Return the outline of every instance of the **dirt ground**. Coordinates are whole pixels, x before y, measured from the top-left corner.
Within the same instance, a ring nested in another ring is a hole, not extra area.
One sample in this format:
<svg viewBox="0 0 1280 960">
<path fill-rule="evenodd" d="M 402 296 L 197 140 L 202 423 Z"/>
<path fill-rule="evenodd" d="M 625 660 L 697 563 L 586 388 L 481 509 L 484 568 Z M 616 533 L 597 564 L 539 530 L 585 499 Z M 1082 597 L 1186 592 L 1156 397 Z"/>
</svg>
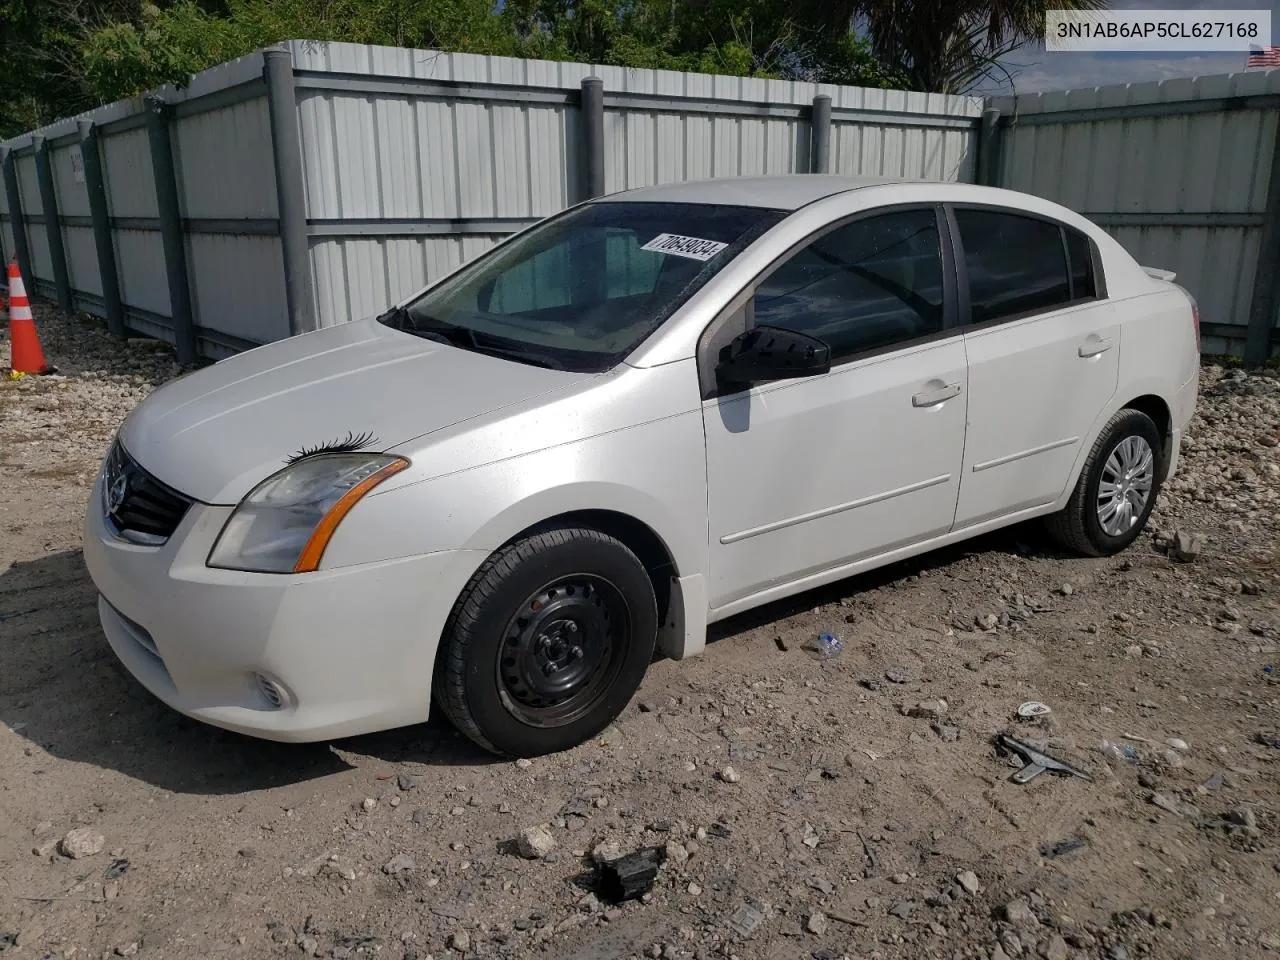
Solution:
<svg viewBox="0 0 1280 960">
<path fill-rule="evenodd" d="M 1280 952 L 1279 717 L 1273 673 L 1280 627 L 1280 378 L 1205 366 L 1200 411 L 1184 449 L 1185 460 L 1144 537 L 1120 558 L 1087 561 L 1060 555 L 1024 526 L 719 624 L 703 659 L 654 664 L 637 698 L 599 741 L 533 763 L 494 762 L 437 720 L 425 726 L 325 745 L 281 746 L 224 733 L 177 716 L 120 674 L 102 637 L 79 548 L 88 486 L 115 426 L 153 385 L 178 372 L 167 351 L 111 341 L 96 323 L 39 312 L 40 334 L 62 376 L 0 383 L 0 957 L 15 958 L 128 956 L 178 958 L 360 957 L 737 958 L 1050 958 L 1253 958 Z M 661 847 L 667 856 L 648 897 L 614 906 L 590 891 L 591 852 Z M 1009 730 L 1088 772 L 1091 780 L 1040 775 L 1024 786 L 1009 780 L 1019 766 L 992 743 Z M 847 650 L 829 662 L 811 660 L 798 645 L 821 630 L 841 633 Z M 556 849 L 538 860 L 521 857 L 513 840 L 536 825 L 546 825 Z M 1175 563 L 1165 545 L 1175 531 L 1204 538 L 1198 559 Z M 1018 720 L 1017 706 L 1036 699 L 1053 707 L 1047 719 Z"/>
</svg>

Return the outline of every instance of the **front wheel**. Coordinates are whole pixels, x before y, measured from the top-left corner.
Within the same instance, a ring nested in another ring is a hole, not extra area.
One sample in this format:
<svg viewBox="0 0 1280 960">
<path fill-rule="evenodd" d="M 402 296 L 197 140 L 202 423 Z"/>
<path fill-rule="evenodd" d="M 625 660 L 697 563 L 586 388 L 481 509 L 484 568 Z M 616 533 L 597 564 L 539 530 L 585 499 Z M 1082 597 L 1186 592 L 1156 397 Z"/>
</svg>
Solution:
<svg viewBox="0 0 1280 960">
<path fill-rule="evenodd" d="M 1047 519 L 1046 525 L 1051 535 L 1066 548 L 1088 556 L 1109 556 L 1125 548 L 1137 538 L 1145 526 L 1159 493 L 1162 440 L 1156 425 L 1148 415 L 1137 410 L 1125 409 L 1116 413 L 1102 430 L 1083 467 L 1075 489 L 1063 510 Z"/>
<path fill-rule="evenodd" d="M 634 553 L 617 539 L 591 528 L 556 528 L 537 533 L 502 548 L 485 562 L 464 589 L 445 626 L 433 682 L 435 700 L 459 730 L 480 746 L 498 754 L 523 757 L 556 752 L 580 744 L 605 728 L 631 700 L 652 658 L 658 626 L 656 597 L 648 573 Z"/>
</svg>

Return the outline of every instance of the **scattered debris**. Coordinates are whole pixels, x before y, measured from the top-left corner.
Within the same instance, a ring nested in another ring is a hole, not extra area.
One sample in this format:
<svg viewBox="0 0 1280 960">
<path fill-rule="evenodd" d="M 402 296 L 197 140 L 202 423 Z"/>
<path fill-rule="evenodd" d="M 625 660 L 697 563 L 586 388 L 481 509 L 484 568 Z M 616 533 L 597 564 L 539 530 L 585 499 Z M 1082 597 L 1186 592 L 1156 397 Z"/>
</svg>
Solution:
<svg viewBox="0 0 1280 960">
<path fill-rule="evenodd" d="M 1136 748 L 1129 744 L 1119 743 L 1104 739 L 1099 746 L 1099 750 L 1110 759 L 1119 762 L 1136 762 L 1140 759 L 1140 755 Z"/>
<path fill-rule="evenodd" d="M 1260 744 L 1275 749 L 1280 749 L 1280 734 L 1274 733 L 1269 733 L 1261 731 L 1255 734 L 1255 740 Z"/>
<path fill-rule="evenodd" d="M 652 888 L 659 869 L 665 861 L 665 850 L 661 847 L 651 847 L 599 864 L 597 868 L 597 892 L 602 899 L 615 904 L 628 900 L 640 898 Z"/>
<path fill-rule="evenodd" d="M 1048 705 L 1039 701 L 1028 701 L 1021 704 L 1017 709 L 1017 715 L 1022 718 L 1031 718 L 1049 715 L 1052 711 Z"/>
<path fill-rule="evenodd" d="M 783 635 L 779 634 L 774 636 L 774 642 L 778 649 L 783 652 L 788 652 L 790 649 L 790 645 L 787 639 Z"/>
<path fill-rule="evenodd" d="M 1001 734 L 998 738 L 999 745 L 1016 752 L 1026 761 L 1026 766 L 1012 775 L 1011 780 L 1019 784 L 1025 784 L 1041 773 L 1046 771 L 1063 776 L 1072 776 L 1089 781 L 1093 780 L 1090 776 L 1079 769 L 1044 753 L 1037 748 L 1006 734 Z"/>
<path fill-rule="evenodd" d="M 763 912 L 748 904 L 740 904 L 728 919 L 728 926 L 736 935 L 743 939 L 749 939 L 761 925 L 766 918 Z"/>
<path fill-rule="evenodd" d="M 1087 843 L 1082 837 L 1074 836 L 1053 843 L 1041 844 L 1038 849 L 1040 856 L 1045 859 L 1056 859 L 1066 854 L 1086 847 Z"/>
<path fill-rule="evenodd" d="M 824 632 L 803 642 L 801 648 L 813 659 L 823 661 L 836 658 L 844 651 L 845 647 L 843 640 L 838 636 L 830 633 Z"/>
<path fill-rule="evenodd" d="M 113 880 L 118 878 L 128 872 L 131 867 L 130 861 L 126 859 L 115 859 L 104 871 L 103 876 L 105 880 Z"/>
</svg>

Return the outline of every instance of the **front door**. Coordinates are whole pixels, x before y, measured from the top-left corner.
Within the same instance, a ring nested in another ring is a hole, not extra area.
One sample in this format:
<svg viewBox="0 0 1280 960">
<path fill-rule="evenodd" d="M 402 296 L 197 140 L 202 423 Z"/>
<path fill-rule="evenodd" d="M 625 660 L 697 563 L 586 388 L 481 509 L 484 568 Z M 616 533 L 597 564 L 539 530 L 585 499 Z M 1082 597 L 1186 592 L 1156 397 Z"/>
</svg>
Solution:
<svg viewBox="0 0 1280 960">
<path fill-rule="evenodd" d="M 956 524 L 958 529 L 1054 502 L 1064 490 L 1077 457 L 1118 386 L 1121 327 L 1113 306 L 1099 295 L 1094 255 L 1088 238 L 1074 229 L 1049 221 L 997 209 L 959 208 L 954 211 L 959 237 L 957 254 L 967 278 L 970 307 L 965 337 L 969 366 L 969 424 Z"/>
<path fill-rule="evenodd" d="M 759 385 L 703 400 L 709 487 L 710 603 L 713 609 L 832 568 L 949 532 L 953 523 L 964 444 L 967 394 L 965 349 L 959 331 L 950 327 L 952 283 L 944 275 L 937 210 L 924 206 L 862 217 L 819 235 L 758 282 L 743 311 L 746 323 L 792 328 L 823 339 L 831 347 L 832 369 L 826 374 Z M 712 336 L 698 362 L 706 369 L 723 337 Z M 704 381 L 704 395 L 717 392 Z"/>
</svg>

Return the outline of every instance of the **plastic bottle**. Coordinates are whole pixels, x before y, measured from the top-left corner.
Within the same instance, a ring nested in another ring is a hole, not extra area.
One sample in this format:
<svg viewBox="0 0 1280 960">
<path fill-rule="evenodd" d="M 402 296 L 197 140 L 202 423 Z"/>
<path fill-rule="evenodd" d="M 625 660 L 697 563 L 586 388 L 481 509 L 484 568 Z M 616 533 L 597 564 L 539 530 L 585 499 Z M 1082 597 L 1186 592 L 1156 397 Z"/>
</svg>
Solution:
<svg viewBox="0 0 1280 960">
<path fill-rule="evenodd" d="M 814 659 L 822 661 L 833 659 L 844 652 L 844 641 L 839 637 L 830 633 L 823 633 L 815 637 L 805 641 L 801 648 Z"/>
</svg>

